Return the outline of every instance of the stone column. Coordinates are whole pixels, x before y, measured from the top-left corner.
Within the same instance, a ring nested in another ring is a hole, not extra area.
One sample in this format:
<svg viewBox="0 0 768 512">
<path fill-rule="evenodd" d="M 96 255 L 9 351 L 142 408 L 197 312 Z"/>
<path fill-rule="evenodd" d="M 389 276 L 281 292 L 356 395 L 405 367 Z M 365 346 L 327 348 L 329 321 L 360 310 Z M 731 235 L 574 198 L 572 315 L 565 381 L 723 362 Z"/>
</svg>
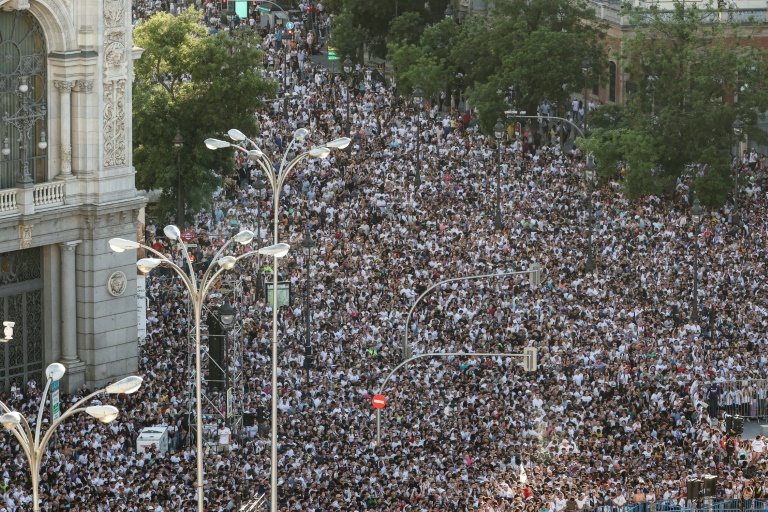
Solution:
<svg viewBox="0 0 768 512">
<path fill-rule="evenodd" d="M 67 369 L 64 385 L 65 392 L 71 393 L 84 382 L 85 372 L 85 364 L 79 360 L 77 352 L 77 321 L 76 266 L 75 251 L 81 240 L 60 243 L 60 309 L 61 327 L 60 331 L 61 339 L 61 362 Z"/>
<path fill-rule="evenodd" d="M 58 176 L 61 180 L 72 177 L 72 157 L 71 134 L 71 90 L 75 85 L 75 81 L 54 81 L 55 87 L 59 90 L 60 104 L 60 172 Z"/>
<path fill-rule="evenodd" d="M 89 110 L 89 101 L 93 88 L 93 80 L 77 80 L 72 96 L 72 111 L 73 113 L 71 125 L 72 141 L 72 169 L 74 174 L 78 176 L 86 176 L 95 169 L 89 167 L 88 158 L 91 153 L 90 148 L 93 144 L 99 145 L 95 135 L 89 135 L 88 117 L 90 113 Z M 89 140 L 93 137 L 93 141 Z"/>
</svg>

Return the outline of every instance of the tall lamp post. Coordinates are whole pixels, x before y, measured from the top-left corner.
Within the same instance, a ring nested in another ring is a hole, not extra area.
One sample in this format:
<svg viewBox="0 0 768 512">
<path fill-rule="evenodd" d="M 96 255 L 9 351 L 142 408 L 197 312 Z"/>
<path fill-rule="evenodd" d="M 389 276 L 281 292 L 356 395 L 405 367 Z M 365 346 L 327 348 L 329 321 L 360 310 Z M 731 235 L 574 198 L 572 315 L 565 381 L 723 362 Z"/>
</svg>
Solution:
<svg viewBox="0 0 768 512">
<path fill-rule="evenodd" d="M 353 75 L 352 73 L 354 68 L 353 63 L 349 55 L 347 55 L 343 63 L 343 70 L 346 81 L 347 88 L 346 95 L 347 93 L 346 104 L 346 122 L 345 133 L 346 137 L 351 137 L 350 112 L 350 105 L 352 98 L 352 83 Z M 348 153 L 351 151 L 351 146 L 349 146 Z"/>
<path fill-rule="evenodd" d="M 312 251 L 315 247 L 315 243 L 311 236 L 309 228 L 307 228 L 305 236 L 301 244 L 303 254 L 304 252 L 306 263 L 306 285 L 305 308 L 305 317 L 306 321 L 304 355 L 305 359 L 304 364 L 307 374 L 307 382 L 309 383 L 312 360 L 311 333 L 310 326 L 311 321 L 310 304 L 311 276 L 311 266 Z"/>
<path fill-rule="evenodd" d="M 210 264 L 200 282 L 198 281 L 186 246 L 180 238 L 181 234 L 178 226 L 171 225 L 164 227 L 164 233 L 169 240 L 179 246 L 189 269 L 189 273 L 169 259 L 162 253 L 148 246 L 130 240 L 115 238 L 109 240 L 110 248 L 117 253 L 142 248 L 158 257 L 156 258 L 143 258 L 136 261 L 137 268 L 144 274 L 163 264 L 171 268 L 180 278 L 188 292 L 193 305 L 195 330 L 195 356 L 196 410 L 197 490 L 198 512 L 203 512 L 204 508 L 203 429 L 201 343 L 201 331 L 202 309 L 209 292 L 221 273 L 234 268 L 238 260 L 258 254 L 276 255 L 284 256 L 290 248 L 287 244 L 266 247 L 237 256 L 222 256 L 233 241 L 244 246 L 253 240 L 253 233 L 247 230 L 241 231 L 225 243 L 212 259 Z"/>
<path fill-rule="evenodd" d="M 595 165 L 593 155 L 589 153 L 585 170 L 585 176 L 587 183 L 587 199 L 588 245 L 588 253 L 585 267 L 589 272 L 595 269 L 593 245 L 593 227 L 594 219 L 592 203 L 592 196 L 596 179 Z"/>
<path fill-rule="evenodd" d="M 177 132 L 174 138 L 173 143 L 175 149 L 177 153 L 177 224 L 182 231 L 184 229 L 185 215 L 185 208 L 182 190 L 181 158 L 184 140 L 179 130 Z"/>
<path fill-rule="evenodd" d="M 505 126 L 500 117 L 497 121 L 494 127 L 494 134 L 497 141 L 497 159 L 496 194 L 496 209 L 494 217 L 494 229 L 497 231 L 501 230 L 503 226 L 502 219 L 500 199 L 500 187 L 501 165 L 501 145 L 505 132 Z"/>
<path fill-rule="evenodd" d="M 420 171 L 421 171 L 420 148 L 421 126 L 421 112 L 424 96 L 423 88 L 419 85 L 415 85 L 413 90 L 411 96 L 416 112 L 416 150 L 417 162 L 415 180 L 414 184 L 416 188 L 419 188 L 422 182 Z"/>
<path fill-rule="evenodd" d="M 699 246 L 698 239 L 700 226 L 704 216 L 704 211 L 698 198 L 695 198 L 691 213 L 694 235 L 694 254 L 693 277 L 693 292 L 692 315 L 693 322 L 698 321 L 699 317 L 698 296 L 698 266 Z"/>
<path fill-rule="evenodd" d="M 741 166 L 738 164 L 734 167 L 734 212 L 732 218 L 733 225 L 740 226 L 741 222 L 741 217 L 738 204 L 739 202 L 740 189 L 739 178 Z M 735 159 L 739 163 L 741 157 L 740 152 L 740 144 L 744 129 L 745 124 L 742 120 L 740 115 L 737 115 L 735 120 L 732 125 L 732 131 L 737 143 L 736 155 Z"/>
<path fill-rule="evenodd" d="M 233 412 L 230 407 L 229 399 L 230 379 L 229 373 L 230 365 L 229 352 L 230 354 L 229 335 L 229 331 L 235 319 L 235 309 L 231 306 L 229 297 L 224 297 L 223 303 L 218 309 L 218 314 L 219 320 L 224 327 L 223 331 L 224 363 L 224 375 L 225 419 L 225 426 L 230 427 L 230 418 Z"/>
<path fill-rule="evenodd" d="M 90 399 L 102 393 L 113 394 L 130 394 L 136 392 L 141 386 L 143 379 L 137 376 L 126 377 L 119 381 L 109 385 L 86 396 L 73 405 L 57 418 L 53 416 L 51 425 L 41 437 L 41 429 L 45 407 L 46 398 L 52 383 L 61 379 L 67 370 L 61 363 L 53 363 L 47 367 L 45 374 L 47 378 L 39 407 L 34 433 L 27 419 L 18 412 L 12 410 L 4 403 L 0 401 L 0 408 L 5 412 L 0 417 L 0 424 L 14 435 L 21 446 L 29 465 L 32 484 L 33 498 L 33 512 L 39 512 L 39 472 L 48 442 L 62 422 L 75 414 L 84 412 L 104 423 L 109 423 L 118 417 L 119 411 L 115 406 L 107 405 L 86 406 Z"/>
<path fill-rule="evenodd" d="M 269 180 L 273 193 L 274 235 L 274 248 L 281 245 L 287 248 L 287 244 L 278 244 L 279 202 L 283 186 L 292 169 L 305 158 L 328 158 L 332 149 L 345 149 L 350 143 L 350 139 L 346 137 L 333 140 L 323 145 L 314 147 L 298 155 L 288 162 L 287 156 L 296 144 L 302 142 L 311 133 L 306 128 L 298 128 L 293 135 L 293 139 L 286 149 L 278 168 L 273 164 L 254 142 L 237 129 L 228 130 L 228 136 L 236 143 L 246 143 L 253 148 L 248 150 L 236 144 L 212 138 L 205 140 L 206 147 L 213 150 L 231 147 L 246 154 L 257 163 Z M 271 481 L 270 508 L 272 512 L 277 512 L 277 426 L 277 362 L 278 356 L 277 333 L 278 307 L 278 258 L 284 256 L 288 252 L 269 251 L 265 248 L 259 250 L 259 254 L 270 254 L 274 256 L 273 271 L 272 308 L 273 317 L 272 326 L 272 382 L 271 405 Z"/>
<path fill-rule="evenodd" d="M 584 94 L 583 101 L 584 113 L 582 121 L 582 125 L 586 130 L 587 124 L 588 100 L 588 80 L 591 69 L 591 62 L 589 58 L 585 57 L 582 62 L 582 72 L 584 76 Z"/>
</svg>

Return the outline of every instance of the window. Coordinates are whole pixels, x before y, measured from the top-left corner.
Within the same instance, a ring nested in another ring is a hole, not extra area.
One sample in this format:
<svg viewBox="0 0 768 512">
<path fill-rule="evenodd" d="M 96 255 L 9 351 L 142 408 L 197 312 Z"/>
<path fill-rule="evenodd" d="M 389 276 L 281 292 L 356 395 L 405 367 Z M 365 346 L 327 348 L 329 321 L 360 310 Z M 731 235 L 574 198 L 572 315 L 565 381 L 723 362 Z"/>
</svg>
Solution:
<svg viewBox="0 0 768 512">
<path fill-rule="evenodd" d="M 46 47 L 42 29 L 33 16 L 26 11 L 1 11 L 0 16 L 0 114 L 2 118 L 2 129 L 0 133 L 0 147 L 2 151 L 0 158 L 0 188 L 14 188 L 25 170 L 33 182 L 44 182 L 46 174 L 45 128 L 47 119 L 47 104 Z"/>
<path fill-rule="evenodd" d="M 616 102 L 616 94 L 617 72 L 616 62 L 611 61 L 609 65 L 609 71 L 610 75 L 609 80 L 609 98 L 608 98 L 610 102 Z"/>
</svg>

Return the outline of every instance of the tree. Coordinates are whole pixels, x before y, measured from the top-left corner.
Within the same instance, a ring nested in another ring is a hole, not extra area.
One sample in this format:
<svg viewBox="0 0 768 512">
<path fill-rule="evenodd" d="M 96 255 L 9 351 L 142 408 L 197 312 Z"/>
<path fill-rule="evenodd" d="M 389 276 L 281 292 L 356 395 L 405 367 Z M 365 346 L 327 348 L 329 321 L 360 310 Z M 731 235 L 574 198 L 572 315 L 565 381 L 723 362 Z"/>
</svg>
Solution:
<svg viewBox="0 0 768 512">
<path fill-rule="evenodd" d="M 390 24 L 392 20 L 405 13 L 416 13 L 425 20 L 433 22 L 443 19 L 448 0 L 435 0 L 434 4 L 426 3 L 421 0 L 381 0 L 377 1 L 365 0 L 334 0 L 331 5 L 331 11 L 338 16 L 342 13 L 347 12 L 351 18 L 351 25 L 359 28 L 364 36 L 363 44 L 367 45 L 369 54 L 376 57 L 384 58 L 388 50 L 387 46 Z M 337 39 L 338 19 L 335 19 L 332 31 L 332 39 Z"/>
<path fill-rule="evenodd" d="M 704 171 L 695 173 L 693 183 L 703 203 L 711 207 L 722 206 L 732 183 L 728 175 L 731 143 L 731 126 L 738 113 L 750 127 L 756 125 L 756 110 L 768 102 L 766 52 L 749 44 L 749 38 L 741 35 L 737 25 L 727 22 L 711 22 L 719 13 L 710 6 L 703 8 L 675 1 L 672 11 L 663 12 L 655 6 L 634 13 L 635 36 L 628 40 L 620 57 L 629 76 L 629 97 L 616 124 L 596 125 L 589 145 L 595 152 L 600 165 L 599 172 L 611 172 L 611 157 L 620 159 L 627 163 L 626 193 L 631 197 L 652 193 L 657 194 L 672 193 L 678 179 L 694 165 Z"/>
<path fill-rule="evenodd" d="M 424 23 L 418 12 L 407 12 L 395 18 L 390 22 L 388 35 L 387 39 L 389 44 L 416 44 L 419 40 L 424 29 Z"/>
<path fill-rule="evenodd" d="M 345 9 L 342 13 L 335 17 L 331 35 L 332 45 L 338 49 L 340 56 L 350 55 L 353 60 L 360 62 L 363 56 L 363 49 L 367 35 L 365 29 L 357 23 L 353 14 L 350 10 Z"/>
<path fill-rule="evenodd" d="M 256 129 L 254 113 L 262 104 L 260 97 L 274 94 L 275 86 L 262 78 L 255 63 L 261 63 L 261 53 L 257 48 L 259 39 L 251 30 L 235 31 L 232 36 L 223 34 L 208 36 L 205 27 L 199 24 L 202 15 L 199 11 L 189 10 L 178 17 L 160 12 L 135 29 L 134 42 L 145 51 L 135 67 L 133 115 L 134 164 L 137 171 L 137 186 L 144 190 L 163 189 L 160 206 L 164 210 L 172 209 L 179 191 L 189 210 L 195 211 L 208 202 L 212 191 L 221 181 L 212 168 L 226 175 L 231 172 L 232 153 L 208 151 L 202 143 L 205 138 L 219 136 L 235 126 L 247 133 L 254 133 Z M 178 174 L 178 153 L 174 150 L 173 141 L 177 131 L 185 138 L 181 155 L 181 180 Z M 181 192 L 176 188 L 179 181 L 193 186 L 182 186 Z"/>
<path fill-rule="evenodd" d="M 513 105 L 504 99 L 511 87 L 515 89 L 514 107 L 532 112 L 545 100 L 564 105 L 573 90 L 583 91 L 582 60 L 589 55 L 594 72 L 590 76 L 597 77 L 607 64 L 600 42 L 601 28 L 593 12 L 584 2 L 565 0 L 499 0 L 492 3 L 490 14 L 468 17 L 459 26 L 451 19 L 443 19 L 425 28 L 417 46 L 401 34 L 412 25 L 398 19 L 389 48 L 389 58 L 393 61 L 397 83 L 403 93 L 408 93 L 416 82 L 420 83 L 428 95 L 444 90 L 456 89 L 470 97 L 472 107 L 477 111 L 479 124 L 484 131 L 490 131 L 498 118 Z"/>
</svg>

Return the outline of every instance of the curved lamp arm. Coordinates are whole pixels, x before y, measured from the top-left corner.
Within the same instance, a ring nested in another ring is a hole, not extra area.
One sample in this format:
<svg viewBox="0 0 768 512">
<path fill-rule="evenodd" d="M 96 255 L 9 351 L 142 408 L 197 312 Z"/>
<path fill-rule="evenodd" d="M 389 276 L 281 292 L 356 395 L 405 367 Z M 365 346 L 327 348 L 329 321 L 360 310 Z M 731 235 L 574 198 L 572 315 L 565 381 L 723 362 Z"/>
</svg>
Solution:
<svg viewBox="0 0 768 512">
<path fill-rule="evenodd" d="M 193 264 L 190 258 L 188 250 L 186 246 L 180 238 L 176 241 L 177 245 L 181 246 L 182 252 L 189 268 L 189 278 L 191 282 L 195 289 L 197 288 L 197 282 L 194 269 Z M 165 260 L 171 262 L 166 257 Z M 181 267 L 177 267 L 182 271 Z"/>
<path fill-rule="evenodd" d="M 208 279 L 208 275 L 206 272 L 206 277 L 201 283 L 201 288 L 200 295 L 205 297 L 211 285 L 217 281 L 218 276 L 228 270 L 220 266 L 212 276 Z M 247 257 L 253 256 L 259 254 L 258 250 L 254 250 L 236 257 L 234 261 L 238 261 Z"/>
<path fill-rule="evenodd" d="M 220 249 L 215 255 L 211 261 L 202 278 L 200 285 L 200 295 L 205 297 L 207 288 L 206 283 L 209 277 L 212 270 L 216 266 L 215 264 L 218 260 L 226 248 L 230 246 L 233 240 L 231 237 Z"/>
<path fill-rule="evenodd" d="M 22 448 L 27 458 L 28 462 L 31 466 L 36 459 L 36 454 L 37 452 L 35 446 L 30 442 L 30 438 L 26 436 L 24 431 L 21 427 L 21 425 L 8 430 L 15 436 L 19 444 Z"/>
<path fill-rule="evenodd" d="M 447 283 L 470 280 L 491 278 L 525 274 L 542 271 L 544 269 L 539 269 L 535 270 L 531 270 L 485 274 L 453 278 L 437 282 L 425 290 L 414 302 L 409 310 L 406 320 L 404 338 L 402 349 L 404 362 L 407 362 L 406 354 L 408 346 L 408 329 L 411 316 L 419 302 L 434 289 L 439 286 Z"/>
<path fill-rule="evenodd" d="M 181 278 L 188 290 L 192 293 L 197 293 L 197 289 L 196 280 L 192 281 L 189 276 L 183 270 L 183 269 L 170 260 L 162 253 L 150 247 L 143 244 L 139 244 L 140 247 L 151 252 L 159 257 L 162 261 L 162 263 L 166 264 L 174 270 Z M 195 275 L 193 271 L 191 275 Z"/>
<path fill-rule="evenodd" d="M 43 414 L 45 409 L 45 402 L 50 386 L 53 381 L 52 377 L 47 377 L 46 384 L 42 396 L 42 402 L 38 412 L 37 423 L 35 427 L 35 444 L 39 440 Z"/>
</svg>

